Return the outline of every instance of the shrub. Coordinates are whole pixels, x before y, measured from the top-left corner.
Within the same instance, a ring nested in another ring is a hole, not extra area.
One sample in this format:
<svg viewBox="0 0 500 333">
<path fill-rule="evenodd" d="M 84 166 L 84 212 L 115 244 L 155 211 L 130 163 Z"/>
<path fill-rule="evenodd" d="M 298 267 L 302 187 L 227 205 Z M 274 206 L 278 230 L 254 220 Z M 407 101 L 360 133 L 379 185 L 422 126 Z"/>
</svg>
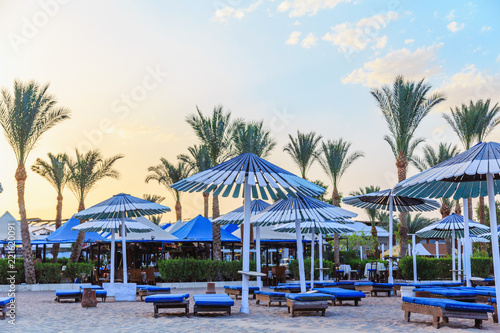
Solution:
<svg viewBox="0 0 500 333">
<path fill-rule="evenodd" d="M 92 273 L 93 265 L 92 263 L 84 263 L 76 262 L 78 263 L 68 262 L 66 266 L 66 268 L 63 274 L 63 276 L 73 282 L 76 278 L 78 278 L 82 279 L 82 281 L 89 277 L 90 277 L 91 273 Z"/>
<path fill-rule="evenodd" d="M 9 267 L 9 259 L 0 259 L 0 284 L 9 284 L 8 278 L 10 277 L 9 271 L 14 271 L 17 273 L 14 273 L 15 277 L 16 284 L 20 284 L 25 282 L 24 263 L 23 259 L 17 258 L 15 260 L 15 266 L 13 270 L 12 267 Z"/>
<path fill-rule="evenodd" d="M 62 264 L 56 263 L 35 263 L 35 269 L 36 279 L 37 283 L 45 284 L 50 283 L 60 283 L 62 276 Z"/>
<path fill-rule="evenodd" d="M 69 258 L 63 257 L 57 259 L 57 263 L 59 263 L 63 265 L 67 265 L 69 261 Z"/>
<path fill-rule="evenodd" d="M 162 279 L 168 282 L 192 282 L 225 281 L 233 281 L 241 279 L 241 275 L 237 272 L 242 269 L 242 262 L 238 261 L 227 261 L 203 260 L 188 258 L 184 258 L 182 259 L 176 259 L 162 260 L 158 262 L 159 271 Z M 254 261 L 250 261 L 250 270 L 256 270 L 256 265 Z"/>
<path fill-rule="evenodd" d="M 452 260 L 451 258 L 429 258 L 417 256 L 417 280 L 426 280 L 449 279 L 451 278 Z M 471 270 L 472 276 L 483 277 L 488 277 L 492 270 L 492 258 L 471 258 Z M 408 256 L 399 260 L 399 266 L 401 270 L 401 273 L 404 279 L 413 279 L 413 257 Z"/>
</svg>

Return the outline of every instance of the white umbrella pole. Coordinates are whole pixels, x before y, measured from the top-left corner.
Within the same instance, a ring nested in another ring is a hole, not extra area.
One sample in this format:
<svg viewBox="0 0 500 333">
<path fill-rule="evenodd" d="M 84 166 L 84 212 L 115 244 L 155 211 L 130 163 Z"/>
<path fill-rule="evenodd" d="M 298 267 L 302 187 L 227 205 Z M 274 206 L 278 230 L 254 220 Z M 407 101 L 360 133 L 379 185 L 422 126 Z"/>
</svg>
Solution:
<svg viewBox="0 0 500 333">
<path fill-rule="evenodd" d="M 260 227 L 256 226 L 255 230 L 256 234 L 256 271 L 260 273 L 261 271 L 261 254 L 260 235 Z M 257 276 L 257 284 L 260 289 L 262 289 L 262 278 L 261 276 Z"/>
<path fill-rule="evenodd" d="M 320 273 L 319 271 L 320 277 L 319 275 L 320 282 L 323 282 L 323 243 L 323 236 L 321 232 L 319 234 L 319 263 Z"/>
<path fill-rule="evenodd" d="M 250 209 L 251 194 L 250 192 L 251 188 L 248 182 L 248 177 L 245 178 L 244 193 L 244 221 L 243 250 L 243 264 L 242 262 L 244 272 L 248 272 L 250 269 L 249 263 L 250 245 L 250 218 L 251 214 Z M 249 304 L 248 300 L 249 290 L 249 276 L 246 274 L 242 274 L 242 298 L 240 310 L 241 313 L 249 313 Z"/>
<path fill-rule="evenodd" d="M 414 283 L 417 283 L 417 265 L 416 254 L 417 256 L 416 248 L 415 243 L 416 245 L 416 239 L 415 234 L 412 234 L 413 252 L 413 271 Z"/>
<path fill-rule="evenodd" d="M 455 254 L 455 230 L 453 226 L 452 228 L 452 281 L 455 282 L 456 280 L 456 271 Z"/>
<path fill-rule="evenodd" d="M 315 244 L 315 228 L 313 225 L 311 232 L 311 272 L 310 277 L 311 275 L 311 288 L 315 287 L 314 286 L 314 262 L 315 256 L 314 252 Z"/>
<path fill-rule="evenodd" d="M 390 212 L 389 219 L 389 275 L 388 280 L 389 284 L 394 282 L 393 277 L 393 265 L 392 261 L 393 251 L 393 201 L 392 190 L 391 193 L 389 197 L 389 214 Z"/>
<path fill-rule="evenodd" d="M 439 258 L 439 242 L 437 238 L 436 240 L 436 244 L 435 242 L 436 246 L 436 258 Z"/>
<path fill-rule="evenodd" d="M 460 282 L 461 282 L 463 275 L 462 271 L 461 273 L 462 267 L 462 253 L 461 240 L 459 237 L 457 244 L 458 242 L 458 269 L 459 273 L 458 275 L 460 278 Z"/>
<path fill-rule="evenodd" d="M 121 225 L 122 253 L 122 258 L 123 264 L 122 262 L 123 268 L 123 283 L 126 284 L 127 282 L 127 271 L 126 244 L 125 222 L 125 213 L 121 211 Z"/>
<path fill-rule="evenodd" d="M 464 222 L 464 270 L 466 274 L 466 285 L 467 287 L 471 287 L 470 277 L 471 272 L 470 267 L 470 252 L 471 254 L 470 244 L 469 240 L 470 240 L 469 228 L 468 209 L 468 199 L 464 197 L 463 202 L 464 216 L 463 214 Z"/>
<path fill-rule="evenodd" d="M 298 213 L 299 212 L 295 211 L 296 218 L 295 219 L 296 236 L 297 246 L 297 257 L 299 265 L 299 273 L 300 281 L 301 293 L 305 293 L 306 292 L 305 271 L 304 267 L 303 248 L 301 232 L 300 227 L 300 222 L 298 218 Z"/>
<path fill-rule="evenodd" d="M 111 236 L 111 254 L 110 273 L 110 283 L 114 284 L 115 280 L 115 234 L 116 230 L 114 229 L 112 229 Z"/>
<path fill-rule="evenodd" d="M 361 245 L 359 249 L 360 253 L 360 259 L 363 260 L 363 252 L 362 247 Z"/>
<path fill-rule="evenodd" d="M 492 251 L 494 268 L 495 286 L 496 293 L 497 297 L 497 302 L 500 294 L 500 258 L 498 237 L 497 222 L 495 196 L 494 183 L 492 174 L 488 173 L 487 175 L 487 187 L 488 193 L 489 211 L 490 221 L 491 235 Z"/>
<path fill-rule="evenodd" d="M 384 257 L 385 250 L 384 247 L 384 243 L 381 244 L 382 258 L 381 258 L 383 261 Z"/>
</svg>

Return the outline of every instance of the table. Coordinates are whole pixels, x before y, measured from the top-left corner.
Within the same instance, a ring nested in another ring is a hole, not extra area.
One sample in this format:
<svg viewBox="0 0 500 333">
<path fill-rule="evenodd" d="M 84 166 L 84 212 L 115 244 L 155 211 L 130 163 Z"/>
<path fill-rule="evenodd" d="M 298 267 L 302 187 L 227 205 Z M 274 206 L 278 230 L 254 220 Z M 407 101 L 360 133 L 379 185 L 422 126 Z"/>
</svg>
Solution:
<svg viewBox="0 0 500 333">
<path fill-rule="evenodd" d="M 352 270 L 350 265 L 346 264 L 341 264 L 339 269 L 344 271 L 344 275 L 347 275 L 349 280 L 350 278 L 351 270 Z"/>
</svg>

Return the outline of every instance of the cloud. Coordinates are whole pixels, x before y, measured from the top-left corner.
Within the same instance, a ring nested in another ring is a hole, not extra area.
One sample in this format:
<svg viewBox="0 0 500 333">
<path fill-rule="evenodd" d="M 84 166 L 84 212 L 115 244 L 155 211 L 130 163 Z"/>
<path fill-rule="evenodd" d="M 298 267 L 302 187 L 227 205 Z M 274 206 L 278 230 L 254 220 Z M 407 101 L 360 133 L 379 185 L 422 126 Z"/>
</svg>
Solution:
<svg viewBox="0 0 500 333">
<path fill-rule="evenodd" d="M 312 46 L 315 46 L 318 39 L 313 33 L 310 33 L 302 40 L 301 45 L 302 47 L 310 49 Z"/>
<path fill-rule="evenodd" d="M 404 44 L 410 44 L 414 42 L 416 40 L 412 39 L 406 39 L 404 42 Z"/>
<path fill-rule="evenodd" d="M 302 24 L 298 21 L 296 21 L 291 25 L 295 26 L 299 26 Z"/>
<path fill-rule="evenodd" d="M 482 26 L 481 31 L 482 32 L 490 31 L 492 28 L 491 26 Z"/>
<path fill-rule="evenodd" d="M 149 135 L 160 132 L 160 126 L 152 126 L 139 124 L 129 123 L 121 123 L 113 127 L 111 131 L 115 133 L 119 136 L 124 139 L 131 139 L 146 135 Z"/>
<path fill-rule="evenodd" d="M 437 52 L 443 43 L 432 45 L 432 46 L 419 48 L 413 52 L 405 48 L 388 53 L 385 57 L 378 58 L 374 60 L 365 63 L 362 68 L 356 69 L 342 79 L 342 84 L 361 84 L 365 86 L 378 86 L 384 84 L 392 83 L 396 75 L 403 74 L 408 79 L 417 79 L 428 78 L 441 72 L 440 67 L 434 64 L 437 59 Z"/>
<path fill-rule="evenodd" d="M 290 45 L 294 45 L 298 44 L 300 35 L 301 35 L 301 32 L 297 31 L 295 31 L 291 33 L 287 41 L 286 40 L 286 44 Z"/>
<path fill-rule="evenodd" d="M 263 0 L 258 0 L 250 5 L 249 7 L 241 9 L 236 8 L 231 6 L 227 6 L 217 10 L 212 18 L 213 21 L 223 23 L 227 22 L 232 18 L 242 19 L 246 14 L 255 11 L 263 2 Z"/>
<path fill-rule="evenodd" d="M 283 12 L 290 11 L 289 16 L 292 17 L 298 17 L 306 15 L 313 16 L 319 11 L 325 9 L 332 9 L 340 3 L 347 2 L 351 2 L 351 0 L 287 0 L 282 2 L 277 6 L 278 11 Z"/>
<path fill-rule="evenodd" d="M 344 53 L 350 53 L 354 51 L 360 51 L 371 45 L 375 48 L 381 49 L 386 46 L 387 36 L 379 37 L 377 35 L 378 31 L 386 27 L 388 23 L 399 18 L 399 14 L 390 11 L 385 14 L 379 14 L 369 17 L 363 18 L 357 22 L 353 23 L 347 22 L 331 27 L 331 32 L 326 33 L 322 38 L 323 40 L 331 42 L 334 45 L 338 46 L 338 51 Z"/>
<path fill-rule="evenodd" d="M 451 10 L 449 14 L 446 16 L 446 20 L 447 19 L 450 21 L 454 19 L 455 17 L 455 10 L 453 10 L 455 9 Z"/>
<path fill-rule="evenodd" d="M 499 63 L 500 63 L 500 53 L 496 59 L 496 62 Z"/>
<path fill-rule="evenodd" d="M 447 29 L 454 33 L 455 33 L 463 29 L 465 25 L 462 23 L 460 24 L 455 21 L 451 21 L 447 26 Z"/>
</svg>

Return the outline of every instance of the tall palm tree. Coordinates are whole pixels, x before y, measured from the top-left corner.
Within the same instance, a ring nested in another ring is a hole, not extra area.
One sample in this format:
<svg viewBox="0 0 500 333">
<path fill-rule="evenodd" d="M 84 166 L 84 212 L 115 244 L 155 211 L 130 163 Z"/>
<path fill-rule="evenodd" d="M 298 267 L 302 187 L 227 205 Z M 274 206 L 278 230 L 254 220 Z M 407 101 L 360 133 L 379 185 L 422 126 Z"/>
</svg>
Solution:
<svg viewBox="0 0 500 333">
<path fill-rule="evenodd" d="M 144 201 L 145 200 L 159 204 L 161 204 L 165 199 L 165 197 L 159 195 L 153 194 L 144 194 L 143 197 Z M 162 215 L 164 214 L 159 214 L 157 215 L 150 215 L 149 217 L 151 221 L 157 225 L 158 225 L 161 223 Z"/>
<path fill-rule="evenodd" d="M 415 133 L 420 123 L 429 113 L 433 107 L 445 100 L 444 94 L 436 93 L 429 95 L 432 85 L 424 83 L 423 78 L 420 82 L 406 81 L 403 76 L 397 76 L 392 87 L 386 85 L 379 89 L 374 87 L 370 92 L 375 99 L 385 119 L 389 129 L 390 135 L 384 136 L 384 140 L 389 144 L 396 160 L 396 165 L 398 172 L 398 181 L 400 182 L 406 179 L 408 162 L 412 155 L 414 150 L 420 143 L 424 141 L 422 138 L 415 138 Z M 406 213 L 401 213 L 400 239 L 401 253 L 405 256 L 407 248 L 408 235 Z"/>
<path fill-rule="evenodd" d="M 61 226 L 63 202 L 63 192 L 69 177 L 69 172 L 65 160 L 66 158 L 64 154 L 55 155 L 48 153 L 49 162 L 45 161 L 40 158 L 37 158 L 34 164 L 31 168 L 32 171 L 38 174 L 48 181 L 53 186 L 57 193 L 56 215 L 55 220 L 55 228 L 57 229 Z M 59 244 L 53 244 L 52 249 L 53 262 L 57 262 L 57 259 L 60 246 Z"/>
<path fill-rule="evenodd" d="M 115 163 L 124 156 L 116 155 L 106 159 L 98 149 L 90 150 L 85 153 L 81 153 L 75 148 L 75 159 L 66 155 L 66 161 L 69 171 L 69 175 L 68 186 L 78 201 L 78 211 L 85 210 L 85 200 L 90 191 L 95 188 L 100 181 L 107 178 L 118 179 L 120 174 L 114 167 Z M 73 247 L 70 257 L 70 262 L 77 262 L 80 256 L 84 241 L 85 233 L 80 231 Z M 81 224 L 85 220 L 80 220 Z"/>
<path fill-rule="evenodd" d="M 210 156 L 207 147 L 203 145 L 199 146 L 195 145 L 188 148 L 189 155 L 185 154 L 178 155 L 179 160 L 187 164 L 191 173 L 198 173 L 207 170 L 213 166 L 211 162 Z M 204 203 L 204 217 L 209 219 L 209 193 L 202 192 Z"/>
<path fill-rule="evenodd" d="M 379 216 L 378 214 L 378 210 L 374 208 L 365 208 L 365 213 L 366 213 L 371 224 L 371 234 L 375 241 L 375 257 L 379 259 L 380 253 L 378 247 L 378 240 L 377 235 L 378 237 L 376 226 L 376 222 Z M 349 194 L 352 196 L 363 195 L 380 191 L 380 186 L 376 186 L 370 185 L 372 186 L 366 186 L 363 188 L 359 188 L 359 191 L 354 191 Z"/>
<path fill-rule="evenodd" d="M 415 233 L 423 228 L 428 226 L 436 221 L 436 219 L 430 219 L 423 216 L 422 217 L 422 213 L 415 213 L 414 215 L 412 214 L 408 214 L 407 216 L 408 226 L 408 230 L 410 234 L 415 234 Z"/>
<path fill-rule="evenodd" d="M 224 113 L 223 106 L 216 106 L 213 110 L 212 114 L 208 116 L 203 115 L 197 106 L 197 113 L 188 116 L 186 120 L 193 130 L 201 142 L 208 150 L 212 165 L 217 165 L 229 158 L 232 154 L 232 140 L 235 129 L 241 126 L 242 121 L 238 120 L 232 121 L 230 111 Z M 215 260 L 222 260 L 222 248 L 220 232 L 220 225 L 212 223 L 213 237 L 213 255 Z M 220 216 L 219 203 L 218 196 L 213 195 L 212 218 L 214 219 Z"/>
<path fill-rule="evenodd" d="M 260 157 L 265 158 L 267 157 L 277 144 L 275 139 L 271 137 L 270 130 L 263 128 L 263 121 L 253 121 L 248 123 L 238 125 L 233 133 L 233 154 L 236 156 L 245 153 L 252 153 Z"/>
<path fill-rule="evenodd" d="M 293 136 L 289 134 L 290 142 L 282 149 L 288 153 L 299 168 L 300 172 L 302 178 L 306 179 L 306 174 L 312 165 L 319 155 L 318 147 L 322 138 L 322 136 L 313 131 L 306 133 L 302 133 L 299 131 L 297 131 L 297 137 L 293 137 Z"/>
<path fill-rule="evenodd" d="M 0 123 L 4 131 L 7 141 L 13 150 L 17 161 L 17 168 L 15 174 L 17 185 L 18 204 L 21 222 L 21 231 L 25 272 L 25 279 L 28 284 L 35 284 L 36 280 L 31 248 L 31 244 L 25 206 L 25 185 L 27 177 L 25 165 L 27 158 L 38 142 L 43 134 L 62 121 L 70 118 L 70 111 L 63 107 L 57 107 L 56 98 L 48 93 L 49 84 L 41 85 L 33 80 L 26 83 L 19 80 L 15 80 L 12 94 L 7 88 L 1 89 L 0 108 Z"/>
<path fill-rule="evenodd" d="M 176 202 L 175 206 L 176 216 L 176 220 L 178 221 L 182 220 L 182 207 L 180 201 L 183 193 L 179 191 L 172 188 L 171 185 L 188 177 L 190 173 L 189 168 L 187 164 L 181 161 L 176 165 L 172 164 L 164 158 L 160 158 L 161 163 L 155 166 L 152 166 L 147 169 L 149 173 L 146 178 L 144 182 L 148 183 L 152 180 L 157 181 L 159 185 L 164 185 L 172 194 Z"/>
<path fill-rule="evenodd" d="M 329 140 L 326 142 L 322 142 L 321 150 L 321 154 L 319 158 L 319 162 L 325 173 L 328 175 L 332 182 L 332 195 L 333 205 L 339 206 L 340 200 L 338 189 L 339 182 L 346 171 L 357 159 L 364 156 L 363 152 L 357 151 L 349 153 L 351 143 L 341 138 L 337 140 Z M 334 258 L 336 264 L 340 264 L 339 249 L 340 251 L 339 234 L 334 234 Z"/>
</svg>

